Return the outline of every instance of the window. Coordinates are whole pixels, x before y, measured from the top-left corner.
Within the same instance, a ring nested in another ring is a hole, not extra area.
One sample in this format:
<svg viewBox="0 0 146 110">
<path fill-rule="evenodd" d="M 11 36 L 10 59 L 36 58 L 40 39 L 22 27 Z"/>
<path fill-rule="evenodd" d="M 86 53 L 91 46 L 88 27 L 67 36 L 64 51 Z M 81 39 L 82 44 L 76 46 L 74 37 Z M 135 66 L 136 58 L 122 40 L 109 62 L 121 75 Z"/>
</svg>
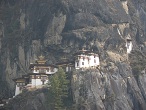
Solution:
<svg viewBox="0 0 146 110">
<path fill-rule="evenodd" d="M 45 69 L 39 69 L 39 73 L 45 73 Z"/>
<path fill-rule="evenodd" d="M 94 58 L 94 63 L 96 63 L 96 60 Z"/>
<path fill-rule="evenodd" d="M 54 72 L 54 68 L 52 66 L 51 68 L 51 72 Z"/>
<path fill-rule="evenodd" d="M 72 69 L 72 67 L 69 67 L 69 71 L 73 70 Z"/>
<path fill-rule="evenodd" d="M 40 75 L 36 75 L 36 79 L 40 79 Z"/>
<path fill-rule="evenodd" d="M 84 62 L 82 62 L 82 65 L 84 65 Z"/>
<path fill-rule="evenodd" d="M 49 68 L 47 68 L 47 72 L 49 72 Z"/>
<path fill-rule="evenodd" d="M 47 80 L 47 76 L 41 76 L 41 79 L 43 86 L 46 80 Z"/>
<path fill-rule="evenodd" d="M 77 61 L 77 66 L 78 68 L 79 64 Z"/>
<path fill-rule="evenodd" d="M 36 71 L 39 69 L 35 68 L 33 69 Z"/>
<path fill-rule="evenodd" d="M 34 79 L 35 79 L 35 75 L 32 75 L 31 78 Z"/>
<path fill-rule="evenodd" d="M 20 86 L 20 83 L 17 83 L 17 86 Z"/>
<path fill-rule="evenodd" d="M 25 86 L 25 83 L 22 83 L 23 86 Z"/>
<path fill-rule="evenodd" d="M 83 57 L 83 62 L 85 59 L 85 57 Z"/>
<path fill-rule="evenodd" d="M 41 81 L 45 81 L 47 78 L 47 76 L 41 76 Z"/>
</svg>

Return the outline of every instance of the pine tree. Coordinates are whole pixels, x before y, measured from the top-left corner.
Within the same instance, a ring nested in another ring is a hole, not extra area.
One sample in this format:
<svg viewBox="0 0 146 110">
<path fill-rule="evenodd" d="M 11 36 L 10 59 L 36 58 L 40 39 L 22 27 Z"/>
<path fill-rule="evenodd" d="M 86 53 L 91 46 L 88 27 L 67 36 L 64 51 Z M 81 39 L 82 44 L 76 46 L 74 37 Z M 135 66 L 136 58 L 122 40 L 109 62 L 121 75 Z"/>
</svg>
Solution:
<svg viewBox="0 0 146 110">
<path fill-rule="evenodd" d="M 66 74 L 62 68 L 59 68 L 58 75 L 60 83 L 60 87 L 62 90 L 62 98 L 67 97 L 68 91 L 68 86 L 69 80 L 68 82 Z"/>
<path fill-rule="evenodd" d="M 65 97 L 66 99 L 68 92 L 68 86 L 69 80 L 68 82 L 67 77 L 66 75 L 62 68 L 59 68 L 58 72 L 53 75 L 50 81 L 51 86 L 50 89 L 52 95 L 52 99 L 53 103 L 52 105 L 54 108 L 54 110 L 62 110 L 64 105 L 63 101 Z"/>
</svg>

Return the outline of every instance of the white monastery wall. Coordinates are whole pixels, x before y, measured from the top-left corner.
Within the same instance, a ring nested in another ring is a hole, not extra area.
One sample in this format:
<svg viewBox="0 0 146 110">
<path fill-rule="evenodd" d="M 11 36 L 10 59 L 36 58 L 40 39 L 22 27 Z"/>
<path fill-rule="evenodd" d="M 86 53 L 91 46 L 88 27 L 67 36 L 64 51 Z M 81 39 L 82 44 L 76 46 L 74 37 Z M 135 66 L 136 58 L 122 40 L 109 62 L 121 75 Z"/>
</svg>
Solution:
<svg viewBox="0 0 146 110">
<path fill-rule="evenodd" d="M 132 50 L 132 46 L 133 47 L 131 40 L 130 42 L 126 42 L 127 51 L 128 55 Z"/>
<path fill-rule="evenodd" d="M 21 88 L 16 85 L 15 94 L 15 96 L 21 93 L 22 91 L 19 89 Z"/>
</svg>

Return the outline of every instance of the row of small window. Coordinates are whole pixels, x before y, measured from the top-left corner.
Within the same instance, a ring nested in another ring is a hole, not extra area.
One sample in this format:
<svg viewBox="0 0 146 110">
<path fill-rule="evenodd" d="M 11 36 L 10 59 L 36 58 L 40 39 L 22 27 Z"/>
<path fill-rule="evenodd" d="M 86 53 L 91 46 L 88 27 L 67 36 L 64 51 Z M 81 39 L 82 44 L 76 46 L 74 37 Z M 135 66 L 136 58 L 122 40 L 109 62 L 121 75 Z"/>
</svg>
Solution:
<svg viewBox="0 0 146 110">
<path fill-rule="evenodd" d="M 77 61 L 77 66 L 79 66 L 79 63 Z M 94 63 L 96 63 L 96 60 L 94 60 Z M 84 62 L 82 62 L 82 65 L 84 65 Z M 89 62 L 88 61 L 88 63 L 89 63 Z"/>
<path fill-rule="evenodd" d="M 40 69 L 36 68 L 33 70 L 38 71 L 38 69 L 40 73 L 49 72 L 49 68 L 47 69 Z M 54 68 L 51 68 L 51 72 L 54 72 Z"/>
<path fill-rule="evenodd" d="M 31 78 L 34 79 L 47 79 L 47 76 L 36 75 L 32 75 Z"/>
<path fill-rule="evenodd" d="M 25 86 L 27 84 L 23 83 L 17 83 L 17 86 Z"/>
<path fill-rule="evenodd" d="M 83 57 L 83 61 L 84 60 L 87 58 Z M 90 60 L 92 59 L 87 57 L 89 61 Z M 78 61 L 80 58 L 81 57 L 78 57 Z M 93 57 L 96 58 L 96 56 Z"/>
</svg>

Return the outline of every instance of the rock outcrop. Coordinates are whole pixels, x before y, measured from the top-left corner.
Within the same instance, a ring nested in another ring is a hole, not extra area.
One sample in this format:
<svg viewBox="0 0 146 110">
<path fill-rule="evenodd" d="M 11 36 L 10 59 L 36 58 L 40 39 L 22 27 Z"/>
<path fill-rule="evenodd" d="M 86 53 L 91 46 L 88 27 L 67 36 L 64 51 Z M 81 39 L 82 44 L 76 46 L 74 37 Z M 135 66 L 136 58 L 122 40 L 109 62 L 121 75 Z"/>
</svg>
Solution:
<svg viewBox="0 0 146 110">
<path fill-rule="evenodd" d="M 29 91 L 26 91 L 21 94 L 18 95 L 12 99 L 9 100 L 9 104 L 5 107 L 5 110 L 41 110 L 39 109 L 44 110 L 48 110 L 47 101 L 46 95 L 47 97 L 48 90 L 47 88 L 43 88 L 41 89 L 33 89 Z"/>
</svg>

